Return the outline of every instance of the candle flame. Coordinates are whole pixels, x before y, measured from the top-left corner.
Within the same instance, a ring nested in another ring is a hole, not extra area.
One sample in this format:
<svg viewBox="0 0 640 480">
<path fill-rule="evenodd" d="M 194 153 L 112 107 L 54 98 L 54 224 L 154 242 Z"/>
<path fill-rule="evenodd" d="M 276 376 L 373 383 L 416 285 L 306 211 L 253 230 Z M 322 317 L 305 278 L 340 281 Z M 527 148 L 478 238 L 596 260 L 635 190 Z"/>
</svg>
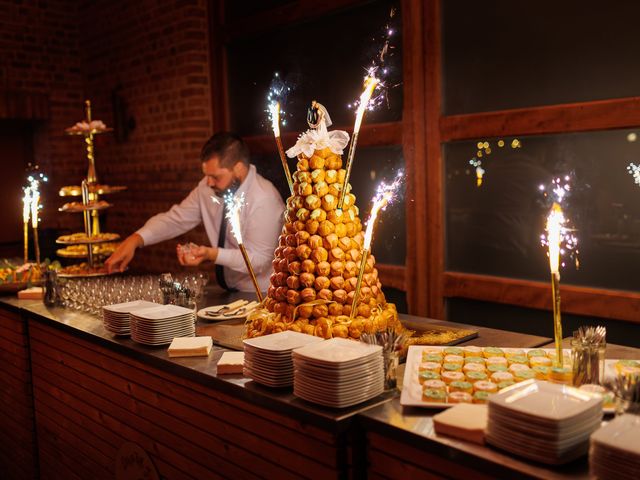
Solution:
<svg viewBox="0 0 640 480">
<path fill-rule="evenodd" d="M 245 201 L 244 193 L 237 195 L 229 194 L 225 195 L 224 200 L 227 211 L 226 216 L 231 225 L 232 233 L 239 245 L 243 243 L 241 231 L 240 216 L 239 217 L 240 211 L 244 205 Z"/>
<path fill-rule="evenodd" d="M 280 101 L 276 101 L 269 104 L 269 110 L 272 126 L 273 132 L 275 137 L 280 137 Z"/>
<path fill-rule="evenodd" d="M 354 128 L 354 134 L 359 132 L 364 115 L 365 112 L 369 105 L 374 90 L 380 81 L 372 74 L 366 76 L 364 82 L 364 89 L 360 97 L 358 106 Z"/>
<path fill-rule="evenodd" d="M 403 179 L 403 172 L 399 171 L 393 183 L 387 185 L 385 182 L 381 182 L 377 189 L 376 194 L 372 200 L 373 203 L 369 219 L 367 223 L 364 239 L 364 250 L 369 251 L 372 240 L 374 226 L 378 215 L 380 211 L 385 209 L 387 205 L 393 201 Z"/>
<path fill-rule="evenodd" d="M 547 222 L 546 227 L 548 243 L 548 249 L 550 269 L 551 273 L 559 273 L 559 267 L 561 248 L 561 244 L 563 233 L 563 227 L 566 221 L 562 209 L 558 203 L 555 201 L 547 218 Z"/>
</svg>

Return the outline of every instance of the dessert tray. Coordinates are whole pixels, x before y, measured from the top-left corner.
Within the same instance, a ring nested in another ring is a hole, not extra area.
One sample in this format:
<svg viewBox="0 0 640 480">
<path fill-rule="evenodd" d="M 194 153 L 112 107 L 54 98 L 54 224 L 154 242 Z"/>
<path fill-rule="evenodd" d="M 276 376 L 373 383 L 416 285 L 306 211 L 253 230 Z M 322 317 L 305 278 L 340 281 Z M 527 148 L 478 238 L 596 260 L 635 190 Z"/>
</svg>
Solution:
<svg viewBox="0 0 640 480">
<path fill-rule="evenodd" d="M 102 233 L 95 235 L 89 236 L 84 233 L 76 233 L 68 235 L 64 235 L 57 238 L 56 243 L 61 244 L 73 245 L 78 244 L 91 244 L 116 241 L 120 239 L 120 235 L 115 233 Z"/>
<path fill-rule="evenodd" d="M 486 403 L 487 396 L 514 384 L 531 379 L 548 380 L 555 351 L 550 349 L 478 347 L 472 346 L 462 348 L 458 347 L 418 346 L 409 346 L 400 401 L 403 406 L 435 408 L 447 408 L 461 402 Z M 613 378 L 616 374 L 618 360 L 605 360 L 605 378 Z M 604 413 L 614 413 L 613 399 L 604 394 Z M 564 364 L 569 367 L 571 360 L 571 349 L 564 349 Z M 570 377 L 556 380 L 560 383 L 570 383 Z"/>
<path fill-rule="evenodd" d="M 106 268 L 101 264 L 97 264 L 92 267 L 86 262 L 81 262 L 83 263 L 68 266 L 63 268 L 58 271 L 58 277 L 63 278 L 88 277 L 104 276 L 108 274 Z"/>
<path fill-rule="evenodd" d="M 128 188 L 125 186 L 116 186 L 96 184 L 88 185 L 88 192 L 96 194 L 101 195 L 120 192 L 125 190 Z M 75 185 L 73 186 L 66 186 L 62 187 L 59 191 L 59 196 L 63 197 L 66 196 L 82 196 L 82 187 L 79 185 Z"/>
<path fill-rule="evenodd" d="M 88 202 L 86 205 L 81 202 L 71 202 L 65 203 L 61 208 L 60 206 L 59 211 L 64 212 L 75 213 L 87 211 L 99 210 L 103 210 L 112 207 L 113 205 L 107 202 L 102 200 Z"/>
<path fill-rule="evenodd" d="M 87 257 L 88 253 L 87 244 L 73 244 L 61 249 L 57 249 L 56 253 L 59 257 L 68 258 L 82 258 Z M 111 255 L 116 250 L 119 245 L 119 242 L 109 242 L 105 243 L 100 243 L 92 245 L 92 254 L 98 256 L 104 256 Z"/>
</svg>

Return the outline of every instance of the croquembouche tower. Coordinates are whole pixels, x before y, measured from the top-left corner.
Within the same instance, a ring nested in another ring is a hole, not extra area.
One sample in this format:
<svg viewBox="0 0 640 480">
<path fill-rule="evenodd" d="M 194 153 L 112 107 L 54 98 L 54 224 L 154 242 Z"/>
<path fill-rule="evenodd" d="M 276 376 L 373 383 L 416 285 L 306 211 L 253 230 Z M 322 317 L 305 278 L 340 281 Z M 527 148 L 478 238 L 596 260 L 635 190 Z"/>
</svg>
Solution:
<svg viewBox="0 0 640 480">
<path fill-rule="evenodd" d="M 309 130 L 302 134 L 295 145 L 286 152 L 291 159 L 297 157 L 297 167 L 292 176 L 292 194 L 286 201 L 285 223 L 275 252 L 268 294 L 261 308 L 251 313 L 247 320 L 246 337 L 254 337 L 286 330 L 291 330 L 328 338 L 337 337 L 358 339 L 363 332 L 371 333 L 389 328 L 401 330 L 395 305 L 386 301 L 378 275 L 374 255 L 367 255 L 358 296 L 352 311 L 363 255 L 364 234 L 355 197 L 351 192 L 351 185 L 346 183 L 347 192 L 341 209 L 337 208 L 346 173 L 343 167 L 342 153 L 349 141 L 349 135 L 343 131 L 328 131 L 331 122 L 328 113 L 322 105 L 314 101 L 308 115 Z"/>
</svg>

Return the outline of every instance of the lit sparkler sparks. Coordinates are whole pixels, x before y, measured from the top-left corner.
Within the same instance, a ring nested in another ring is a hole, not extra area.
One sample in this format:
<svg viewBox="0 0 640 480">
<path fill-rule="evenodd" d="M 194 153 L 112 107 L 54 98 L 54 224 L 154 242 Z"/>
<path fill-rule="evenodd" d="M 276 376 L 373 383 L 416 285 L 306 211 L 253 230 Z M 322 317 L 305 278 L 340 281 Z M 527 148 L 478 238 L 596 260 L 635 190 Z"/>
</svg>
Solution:
<svg viewBox="0 0 640 480">
<path fill-rule="evenodd" d="M 282 143 L 280 130 L 281 116 L 285 113 L 282 110 L 282 102 L 286 95 L 291 89 L 280 78 L 279 74 L 276 72 L 268 93 L 267 98 L 268 105 L 267 109 L 271 122 L 272 128 L 276 142 L 278 151 L 288 184 L 292 195 L 293 195 L 293 181 L 287 161 Z M 283 118 L 282 123 L 283 127 L 287 122 Z"/>
<path fill-rule="evenodd" d="M 575 229 L 571 228 L 568 220 L 564 215 L 562 211 L 562 204 L 571 192 L 570 176 L 566 175 L 567 176 L 554 178 L 548 190 L 544 185 L 540 185 L 539 188 L 543 195 L 551 200 L 552 206 L 549 216 L 553 215 L 554 220 L 560 220 L 558 229 L 559 233 L 559 239 L 558 248 L 559 256 L 558 265 L 564 268 L 565 264 L 564 258 L 567 256 L 574 258 L 576 267 L 579 268 L 578 249 L 578 239 L 575 233 Z M 549 249 L 551 248 L 551 242 L 556 240 L 550 238 L 550 234 L 547 227 L 547 233 L 540 236 L 541 244 Z"/>
<path fill-rule="evenodd" d="M 390 185 L 383 182 L 379 185 L 375 195 L 372 200 L 373 204 L 365 232 L 362 256 L 351 308 L 350 317 L 352 320 L 355 316 L 357 303 L 359 299 L 363 277 L 368 256 L 370 252 L 374 228 L 379 212 L 385 210 L 389 203 L 393 201 L 398 190 L 403 180 L 403 172 L 399 171 L 394 181 Z"/>
<path fill-rule="evenodd" d="M 31 209 L 31 188 L 32 187 L 28 186 L 23 188 L 24 193 L 23 198 L 23 208 L 22 212 L 23 222 L 23 228 L 24 260 L 25 265 L 28 261 L 28 235 L 29 221 Z"/>
<path fill-rule="evenodd" d="M 337 207 L 338 209 L 342 209 L 345 196 L 347 192 L 347 187 L 352 167 L 359 133 L 363 118 L 374 90 L 380 81 L 375 76 L 375 72 L 369 72 L 372 74 L 366 76 L 364 82 L 364 89 L 360 97 L 359 103 L 357 111 L 353 134 L 348 154 L 346 166 L 346 173 Z"/>
<path fill-rule="evenodd" d="M 640 187 L 640 165 L 637 165 L 633 163 L 630 163 L 627 168 L 628 173 L 633 177 L 635 184 L 639 185 Z"/>
<path fill-rule="evenodd" d="M 240 212 L 245 203 L 244 192 L 238 195 L 228 194 L 224 197 L 225 206 L 227 210 L 226 217 L 231 226 L 232 233 L 238 244 L 251 279 L 258 299 L 261 303 L 263 301 L 263 297 L 249 257 L 243 242 L 241 230 L 240 216 Z"/>
<path fill-rule="evenodd" d="M 240 221 L 240 212 L 245 202 L 244 192 L 236 196 L 230 193 L 224 196 L 225 207 L 227 211 L 226 214 L 227 219 L 231 225 L 232 233 L 239 244 L 243 244 Z"/>
<path fill-rule="evenodd" d="M 42 207 L 40 201 L 41 197 L 40 192 L 40 184 L 48 181 L 48 178 L 41 172 L 37 171 L 38 167 L 33 168 L 35 171 L 27 177 L 28 186 L 23 188 L 24 193 L 23 198 L 23 208 L 22 215 L 23 219 L 24 247 L 24 259 L 26 264 L 28 260 L 28 228 L 29 216 L 31 219 L 31 224 L 34 234 L 34 247 L 37 265 L 40 266 L 40 254 L 38 228 L 39 220 L 39 211 Z"/>
</svg>

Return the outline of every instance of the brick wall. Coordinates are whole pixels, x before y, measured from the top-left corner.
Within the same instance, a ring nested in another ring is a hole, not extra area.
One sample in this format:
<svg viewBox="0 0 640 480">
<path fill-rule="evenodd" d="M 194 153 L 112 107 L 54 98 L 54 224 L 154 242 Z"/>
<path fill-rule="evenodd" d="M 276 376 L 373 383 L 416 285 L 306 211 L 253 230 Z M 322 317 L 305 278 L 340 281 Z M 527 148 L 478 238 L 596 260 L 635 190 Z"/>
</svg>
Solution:
<svg viewBox="0 0 640 480">
<path fill-rule="evenodd" d="M 0 90 L 30 94 L 45 94 L 49 105 L 49 120 L 33 122 L 34 134 L 34 158 L 50 176 L 51 184 L 43 193 L 45 208 L 42 215 L 44 228 L 62 228 L 66 225 L 72 225 L 70 218 L 59 215 L 56 210 L 61 200 L 54 194 L 59 186 L 65 184 L 69 178 L 77 178 L 82 175 L 82 159 L 76 147 L 76 141 L 63 134 L 64 128 L 69 126 L 82 114 L 83 82 L 79 44 L 78 13 L 78 2 L 71 0 L 53 0 L 45 2 L 1 1 L 0 8 Z M 6 186 L 16 189 L 16 194 L 20 194 L 20 185 Z"/>
<path fill-rule="evenodd" d="M 50 100 L 50 119 L 37 126 L 34 156 L 51 177 L 43 218 L 46 228 L 81 230 L 81 217 L 61 214 L 55 211 L 62 201 L 55 193 L 61 185 L 77 184 L 86 173 L 85 149 L 81 138 L 64 136 L 63 129 L 84 118 L 83 99 L 91 98 L 93 106 L 93 117 L 113 126 L 112 92 L 117 89 L 135 123 L 127 141 L 119 141 L 113 133 L 99 136 L 96 141 L 96 160 L 99 182 L 128 185 L 129 191 L 109 197 L 116 206 L 105 215 L 103 230 L 114 231 L 126 236 L 136 230 L 149 217 L 168 208 L 182 199 L 201 177 L 198 159 L 200 148 L 212 132 L 207 0 L 150 0 L 138 1 L 118 0 L 25 2 L 0 0 L 0 89 L 46 92 Z M 201 229 L 176 241 L 142 249 L 131 268 L 164 271 L 178 269 L 174 251 L 177 241 L 206 241 Z"/>
<path fill-rule="evenodd" d="M 113 125 L 111 93 L 115 88 L 127 104 L 128 113 L 136 122 L 126 142 L 118 143 L 114 135 L 103 139 L 97 151 L 99 181 L 130 186 L 128 192 L 112 196 L 115 207 L 107 213 L 106 227 L 127 236 L 141 226 L 151 215 L 168 209 L 172 204 L 181 201 L 201 177 L 199 158 L 200 147 L 212 133 L 207 6 L 206 0 L 156 0 L 152 1 L 103 0 L 86 3 L 82 13 L 81 31 L 87 94 L 94 102 L 94 115 Z M 175 240 L 140 250 L 132 266 L 157 271 L 174 270 L 178 267 L 175 257 Z M 202 243 L 205 238 L 201 230 L 187 237 Z"/>
</svg>

